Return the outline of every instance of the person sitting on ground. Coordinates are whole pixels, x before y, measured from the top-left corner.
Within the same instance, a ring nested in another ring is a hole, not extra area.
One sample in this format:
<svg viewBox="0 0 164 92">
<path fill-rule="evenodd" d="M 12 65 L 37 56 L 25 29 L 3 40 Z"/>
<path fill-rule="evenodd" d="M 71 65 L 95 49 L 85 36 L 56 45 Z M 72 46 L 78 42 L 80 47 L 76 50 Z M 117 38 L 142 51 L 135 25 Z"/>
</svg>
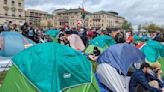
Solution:
<svg viewBox="0 0 164 92">
<path fill-rule="evenodd" d="M 162 75 L 161 64 L 158 62 L 155 63 L 150 66 L 153 68 L 153 76 L 158 79 L 160 80 L 159 83 L 160 85 L 159 86 L 161 89 L 164 85 L 161 75 Z"/>
<path fill-rule="evenodd" d="M 161 79 L 162 70 L 161 69 L 157 69 L 155 72 L 156 76 L 161 82 L 163 85 L 162 77 Z M 160 86 L 162 86 L 161 84 Z"/>
<path fill-rule="evenodd" d="M 101 53 L 99 49 L 95 46 L 94 49 L 93 54 L 89 55 L 89 59 L 94 60 L 92 61 L 96 61 L 98 57 Z"/>
<path fill-rule="evenodd" d="M 130 80 L 129 87 L 129 92 L 138 92 L 138 86 L 142 86 L 143 89 L 145 89 L 141 91 L 144 92 L 144 90 L 154 92 L 164 92 L 164 91 L 163 87 L 162 89 L 156 88 L 159 82 L 159 79 L 155 78 L 156 77 L 151 77 L 150 72 L 151 74 L 151 66 L 147 63 L 143 63 L 141 66 L 140 70 L 137 70 L 132 76 Z M 154 84 L 155 84 L 157 85 L 153 85 L 149 84 L 150 82 Z M 149 80 L 148 78 L 149 76 Z"/>
</svg>

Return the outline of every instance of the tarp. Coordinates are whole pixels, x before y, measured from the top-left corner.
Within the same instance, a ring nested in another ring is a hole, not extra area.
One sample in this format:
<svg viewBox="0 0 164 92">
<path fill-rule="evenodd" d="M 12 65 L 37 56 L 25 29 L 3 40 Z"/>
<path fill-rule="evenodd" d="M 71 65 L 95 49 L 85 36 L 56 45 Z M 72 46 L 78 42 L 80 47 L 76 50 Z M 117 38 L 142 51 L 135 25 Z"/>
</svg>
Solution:
<svg viewBox="0 0 164 92">
<path fill-rule="evenodd" d="M 129 89 L 129 82 L 130 78 L 129 77 L 120 75 L 115 68 L 114 68 L 110 65 L 106 63 L 101 63 L 103 64 L 99 64 L 97 68 L 97 72 L 96 72 L 98 77 L 99 77 L 101 83 L 102 83 L 106 86 L 111 90 L 113 91 L 111 92 L 130 92 L 128 91 Z"/>
<path fill-rule="evenodd" d="M 42 92 L 58 92 L 66 88 L 68 88 L 76 86 L 83 84 L 91 83 L 91 74 L 92 70 L 91 67 L 91 63 L 87 60 L 88 59 L 79 52 L 70 48 L 71 47 L 66 46 L 56 43 L 44 43 L 46 44 L 41 44 L 37 45 L 25 50 L 18 54 L 12 59 L 13 63 L 17 66 L 20 72 L 34 85 Z M 20 91 L 23 92 L 25 91 Z"/>
<path fill-rule="evenodd" d="M 45 34 L 50 35 L 48 36 L 56 37 L 59 33 L 61 31 L 57 30 L 48 30 L 48 32 L 47 30 Z"/>
<path fill-rule="evenodd" d="M 99 64 L 102 63 L 107 63 L 111 65 L 112 66 L 117 69 L 125 75 L 126 75 L 130 66 L 135 63 L 144 62 L 145 58 L 145 56 L 140 50 L 135 47 L 135 46 L 124 43 L 125 44 L 117 44 L 112 46 L 102 53 L 99 57 L 97 61 Z"/>
<path fill-rule="evenodd" d="M 146 55 L 146 59 L 152 63 L 156 62 L 158 58 L 163 57 L 164 57 L 164 45 L 163 45 L 160 43 L 156 41 L 152 40 L 148 41 L 141 49 L 141 51 Z"/>
<path fill-rule="evenodd" d="M 108 47 L 117 43 L 115 41 L 112 37 L 105 35 L 103 36 L 98 36 L 93 39 L 90 41 L 89 40 L 89 45 L 95 45 L 95 46 L 103 48 L 107 46 Z"/>
<path fill-rule="evenodd" d="M 7 57 L 11 57 L 15 55 L 20 52 L 26 48 L 35 44 L 34 42 L 20 34 L 21 33 L 15 32 L 2 32 L 0 35 L 1 39 L 1 43 L 0 41 L 1 45 L 0 56 Z"/>
<path fill-rule="evenodd" d="M 85 50 L 85 46 L 82 40 L 78 35 L 74 34 L 71 35 L 67 37 L 70 43 L 70 46 L 74 49 L 84 51 Z"/>
</svg>

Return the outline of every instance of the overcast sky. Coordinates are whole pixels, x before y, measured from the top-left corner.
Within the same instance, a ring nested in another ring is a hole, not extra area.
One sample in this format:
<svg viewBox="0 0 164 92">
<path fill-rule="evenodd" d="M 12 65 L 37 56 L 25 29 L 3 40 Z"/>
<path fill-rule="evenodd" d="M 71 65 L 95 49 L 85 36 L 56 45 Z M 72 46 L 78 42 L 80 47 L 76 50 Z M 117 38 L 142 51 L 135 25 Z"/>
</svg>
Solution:
<svg viewBox="0 0 164 92">
<path fill-rule="evenodd" d="M 162 25 L 164 25 L 164 0 L 85 0 L 84 6 L 87 11 L 94 12 L 101 10 L 110 11 L 115 11 L 119 13 L 120 15 L 124 17 L 130 22 L 134 25 L 149 23 L 154 23 Z M 28 9 L 36 9 L 46 11 L 50 13 L 55 9 L 64 8 L 68 8 L 66 9 L 73 8 L 77 8 L 80 6 L 82 6 L 82 0 L 25 0 L 25 8 Z"/>
</svg>

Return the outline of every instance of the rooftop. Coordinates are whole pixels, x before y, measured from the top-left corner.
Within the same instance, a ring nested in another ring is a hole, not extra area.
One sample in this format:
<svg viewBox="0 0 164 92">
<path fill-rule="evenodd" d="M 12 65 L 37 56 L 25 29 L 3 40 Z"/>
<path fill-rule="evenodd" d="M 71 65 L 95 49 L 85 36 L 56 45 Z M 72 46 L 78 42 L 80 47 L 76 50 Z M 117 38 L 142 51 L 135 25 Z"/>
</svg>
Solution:
<svg viewBox="0 0 164 92">
<path fill-rule="evenodd" d="M 117 16 L 115 14 L 108 12 L 104 11 L 100 11 L 98 12 L 94 12 L 93 15 L 99 15 L 103 14 L 108 15 Z"/>
<path fill-rule="evenodd" d="M 39 13 L 48 14 L 48 12 L 38 10 L 32 9 L 27 9 L 26 12 L 32 12 Z"/>
</svg>

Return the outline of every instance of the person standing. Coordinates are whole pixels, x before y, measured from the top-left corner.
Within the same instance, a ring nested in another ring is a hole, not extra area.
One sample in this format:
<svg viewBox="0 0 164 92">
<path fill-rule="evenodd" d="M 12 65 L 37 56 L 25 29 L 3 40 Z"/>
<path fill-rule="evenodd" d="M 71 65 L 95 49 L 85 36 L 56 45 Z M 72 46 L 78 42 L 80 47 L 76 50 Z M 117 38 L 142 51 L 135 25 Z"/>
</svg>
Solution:
<svg viewBox="0 0 164 92">
<path fill-rule="evenodd" d="M 6 31 L 11 31 L 12 27 L 11 29 L 12 21 L 9 21 L 8 25 L 6 21 L 5 24 L 3 26 L 3 30 Z"/>
<path fill-rule="evenodd" d="M 28 37 L 32 40 L 34 41 L 34 30 L 32 24 L 31 22 L 28 28 Z"/>
</svg>

